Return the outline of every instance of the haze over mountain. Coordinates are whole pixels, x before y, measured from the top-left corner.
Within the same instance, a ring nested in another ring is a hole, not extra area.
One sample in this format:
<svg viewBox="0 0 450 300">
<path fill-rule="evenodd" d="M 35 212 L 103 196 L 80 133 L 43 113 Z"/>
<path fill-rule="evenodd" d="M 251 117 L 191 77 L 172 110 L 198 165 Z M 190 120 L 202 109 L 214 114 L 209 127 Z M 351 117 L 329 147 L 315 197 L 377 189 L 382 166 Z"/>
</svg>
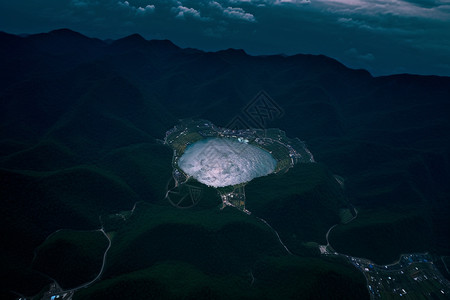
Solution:
<svg viewBox="0 0 450 300">
<path fill-rule="evenodd" d="M 86 35 L 106 39 L 117 39 L 137 32 L 147 39 L 169 39 L 180 46 L 213 51 L 229 48 L 240 48 L 253 55 L 282 54 L 292 55 L 297 53 L 322 54 L 334 58 L 354 68 L 365 68 L 375 75 L 387 75 L 403 73 L 450 76 L 450 4 L 448 0 L 331 0 L 205 0 L 201 1 L 185 0 L 43 0 L 39 1 L 0 1 L 0 30 L 16 34 L 32 34 L 49 31 L 58 28 L 71 28 Z"/>
<path fill-rule="evenodd" d="M 450 191 L 447 184 L 450 180 L 450 77 L 407 75 L 373 77 L 368 71 L 350 69 L 336 60 L 320 55 L 285 55 L 251 56 L 242 50 L 232 49 L 210 52 L 180 47 L 167 40 L 147 40 L 136 34 L 112 41 L 89 38 L 67 28 L 24 37 L 0 32 L 0 176 L 2 267 L 1 299 L 13 299 L 19 294 L 36 295 L 54 278 L 65 288 L 73 288 L 96 277 L 106 243 L 95 231 L 103 225 L 114 238 L 101 281 L 75 295 L 77 299 L 123 299 L 157 294 L 166 299 L 188 297 L 199 299 L 244 297 L 251 299 L 300 297 L 328 299 L 369 298 L 366 282 L 361 273 L 346 262 L 321 256 L 311 243 L 326 244 L 325 235 L 330 226 L 340 222 L 339 210 L 354 206 L 360 214 L 352 223 L 339 225 L 330 236 L 330 242 L 338 253 L 367 258 L 381 264 L 394 262 L 402 253 L 427 251 L 438 257 L 450 254 Z M 220 199 L 215 191 L 205 186 L 201 203 L 189 210 L 178 210 L 163 199 L 172 170 L 172 151 L 161 143 L 166 131 L 183 118 L 207 119 L 219 126 L 231 127 L 261 90 L 265 90 L 283 114 L 268 121 L 265 127 L 281 128 L 290 137 L 297 137 L 306 142 L 317 163 L 297 165 L 286 173 L 254 179 L 246 188 L 247 205 L 252 217 L 231 208 L 218 210 Z M 288 255 L 271 230 L 253 216 L 262 217 L 274 227 L 294 255 Z M 345 190 L 335 181 L 335 173 L 344 179 Z M 46 240 L 50 234 L 62 228 L 71 230 L 59 232 Z"/>
</svg>

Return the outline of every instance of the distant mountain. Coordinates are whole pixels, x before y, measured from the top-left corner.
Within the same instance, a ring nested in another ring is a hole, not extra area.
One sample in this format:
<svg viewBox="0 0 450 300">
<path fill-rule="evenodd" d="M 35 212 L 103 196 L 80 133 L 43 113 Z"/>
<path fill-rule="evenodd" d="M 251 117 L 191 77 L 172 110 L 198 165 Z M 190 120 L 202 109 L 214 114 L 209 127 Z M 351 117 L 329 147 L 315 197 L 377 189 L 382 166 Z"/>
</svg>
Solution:
<svg viewBox="0 0 450 300">
<path fill-rule="evenodd" d="M 52 276 L 69 288 L 92 279 L 94 270 L 82 270 L 73 262 L 79 260 L 98 267 L 105 241 L 82 247 L 96 235 L 82 231 L 100 229 L 100 221 L 108 223 L 113 242 L 101 281 L 75 295 L 75 299 L 147 298 L 157 292 L 162 298 L 229 299 L 238 295 L 251 299 L 298 298 L 368 299 L 365 279 L 359 271 L 344 262 L 320 256 L 311 243 L 324 244 L 326 230 L 339 221 L 339 211 L 353 205 L 360 213 L 353 222 L 339 225 L 330 235 L 331 245 L 340 253 L 371 259 L 378 263 L 391 263 L 402 253 L 428 251 L 437 257 L 450 254 L 450 121 L 450 77 L 402 74 L 375 78 L 365 70 L 352 70 L 333 59 L 320 55 L 252 56 L 237 48 L 211 52 L 181 48 L 166 40 L 147 40 L 137 34 L 113 41 L 105 41 L 87 37 L 66 28 L 47 33 L 21 36 L 0 32 L 0 197 L 3 207 L 0 214 L 2 243 L 1 258 L 2 270 L 1 299 L 13 299 L 19 294 L 34 296 L 44 289 Z M 203 118 L 223 127 L 244 126 L 283 129 L 287 135 L 305 141 L 318 163 L 306 166 L 298 165 L 286 174 L 269 176 L 252 181 L 247 187 L 247 205 L 253 216 L 227 209 L 219 211 L 217 194 L 209 189 L 200 205 L 190 210 L 177 210 L 163 200 L 171 173 L 172 151 L 159 141 L 181 118 Z M 274 226 L 295 256 L 287 255 L 271 231 L 252 216 L 262 217 Z M 135 202 L 139 202 L 131 219 L 117 217 L 132 209 Z M 255 97 L 262 89 L 271 97 L 264 102 Z M 57 261 L 67 263 L 74 271 L 62 272 Z M 335 173 L 344 179 L 344 191 L 334 180 Z M 46 241 L 50 234 L 62 228 L 81 231 L 64 231 Z"/>
</svg>

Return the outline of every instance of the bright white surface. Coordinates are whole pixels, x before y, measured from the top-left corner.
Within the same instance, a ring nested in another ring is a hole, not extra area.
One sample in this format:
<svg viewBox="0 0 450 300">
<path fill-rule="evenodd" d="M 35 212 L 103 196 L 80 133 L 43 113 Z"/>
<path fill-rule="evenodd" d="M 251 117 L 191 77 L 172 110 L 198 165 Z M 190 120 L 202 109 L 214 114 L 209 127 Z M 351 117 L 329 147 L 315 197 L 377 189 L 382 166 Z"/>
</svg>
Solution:
<svg viewBox="0 0 450 300">
<path fill-rule="evenodd" d="M 254 178 L 270 174 L 276 169 L 276 161 L 270 153 L 255 146 L 232 139 L 212 138 L 199 141 L 189 146 L 179 160 L 178 165 L 185 173 L 193 177 L 200 182 L 213 187 L 222 187 L 250 181 Z"/>
</svg>

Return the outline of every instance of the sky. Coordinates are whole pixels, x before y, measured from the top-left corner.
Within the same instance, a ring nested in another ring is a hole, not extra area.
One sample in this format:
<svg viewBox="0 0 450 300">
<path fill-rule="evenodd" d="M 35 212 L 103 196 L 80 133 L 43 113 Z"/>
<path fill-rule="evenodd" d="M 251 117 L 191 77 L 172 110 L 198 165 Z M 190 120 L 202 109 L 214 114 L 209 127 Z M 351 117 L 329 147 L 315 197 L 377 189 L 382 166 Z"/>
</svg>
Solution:
<svg viewBox="0 0 450 300">
<path fill-rule="evenodd" d="M 232 48 L 244 49 L 248 53 L 254 55 L 281 54 L 322 54 L 337 59 L 348 67 L 368 70 L 375 76 L 403 73 L 450 76 L 450 0 L 240 0 L 193 1 L 189 0 L 28 0 L 20 1 L 0 0 L 0 31 L 17 34 L 46 32 L 61 28 L 69 28 L 88 36 L 104 39 L 116 39 L 137 33 L 148 39 L 168 39 L 181 47 L 188 47 L 211 51 Z"/>
</svg>

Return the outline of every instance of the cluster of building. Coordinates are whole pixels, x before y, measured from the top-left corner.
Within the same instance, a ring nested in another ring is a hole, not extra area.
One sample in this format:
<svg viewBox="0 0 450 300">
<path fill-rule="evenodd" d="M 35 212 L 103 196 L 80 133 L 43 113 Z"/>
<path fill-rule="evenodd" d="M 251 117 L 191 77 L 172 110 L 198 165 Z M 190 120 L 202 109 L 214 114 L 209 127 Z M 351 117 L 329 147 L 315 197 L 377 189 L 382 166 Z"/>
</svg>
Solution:
<svg viewBox="0 0 450 300">
<path fill-rule="evenodd" d="M 229 193 L 224 193 L 219 196 L 221 196 L 222 204 L 222 208 L 226 207 L 227 206 L 231 206 L 236 208 L 248 214 L 251 214 L 251 212 L 245 208 L 245 199 L 246 201 L 244 186 L 239 186 Z"/>
<path fill-rule="evenodd" d="M 428 299 L 448 299 L 450 294 L 450 284 L 438 271 L 427 253 L 423 254 L 412 254 L 402 255 L 399 261 L 393 264 L 380 266 L 373 263 L 370 260 L 346 256 L 354 266 L 361 270 L 366 278 L 369 291 L 372 299 L 396 298 L 419 299 L 423 298 Z"/>
<path fill-rule="evenodd" d="M 70 300 L 72 299 L 74 294 L 74 290 L 72 290 L 64 291 L 56 282 L 51 284 L 50 285 L 49 289 L 46 293 L 45 291 L 44 295 L 39 299 L 44 300 Z M 17 299 L 20 300 L 31 300 L 31 298 L 21 297 Z"/>
</svg>

